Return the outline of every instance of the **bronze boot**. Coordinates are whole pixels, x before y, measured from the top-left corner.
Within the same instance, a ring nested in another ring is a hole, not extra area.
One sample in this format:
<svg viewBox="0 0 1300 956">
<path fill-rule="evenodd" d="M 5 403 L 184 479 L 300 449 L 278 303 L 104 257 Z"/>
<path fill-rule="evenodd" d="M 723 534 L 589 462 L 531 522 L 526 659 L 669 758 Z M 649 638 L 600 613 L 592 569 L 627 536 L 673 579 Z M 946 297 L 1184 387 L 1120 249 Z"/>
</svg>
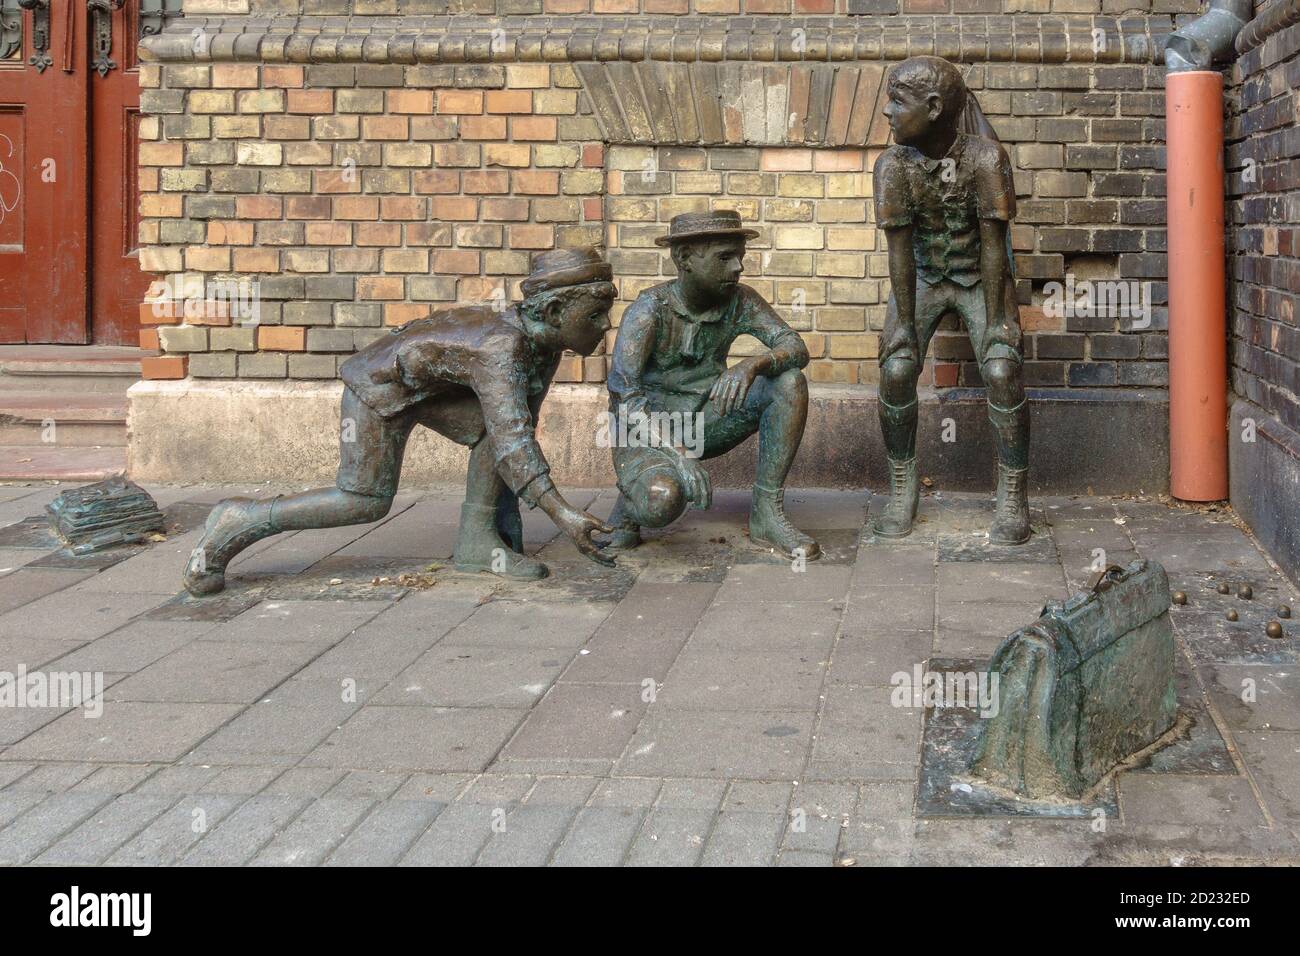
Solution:
<svg viewBox="0 0 1300 956">
<path fill-rule="evenodd" d="M 794 558 L 797 549 L 805 560 L 814 560 L 821 556 L 820 545 L 810 536 L 798 530 L 789 520 L 784 511 L 784 490 L 780 488 L 772 489 L 754 484 L 749 526 L 751 543 L 762 548 L 771 548 L 787 558 Z"/>
<path fill-rule="evenodd" d="M 521 580 L 535 580 L 547 577 L 549 570 L 545 564 L 513 550 L 498 533 L 496 525 L 498 510 L 496 506 L 466 503 L 462 505 L 458 539 L 454 553 L 453 563 L 456 569 L 469 572 L 484 571 L 507 578 Z"/>
<path fill-rule="evenodd" d="M 995 517 L 990 533 L 990 543 L 1000 545 L 1018 545 L 1029 539 L 1031 532 L 1027 493 L 1027 478 L 1030 419 L 1027 400 L 1022 400 L 1016 407 L 1008 409 L 989 403 L 989 418 L 994 430 L 998 456 L 998 478 Z"/>
<path fill-rule="evenodd" d="M 918 506 L 919 488 L 917 460 L 913 457 L 904 461 L 889 459 L 890 473 L 890 496 L 884 510 L 872 527 L 876 536 L 889 538 L 902 538 L 911 533 Z"/>
<path fill-rule="evenodd" d="M 1031 534 L 1030 518 L 1027 496 L 1027 469 L 1013 469 L 999 462 L 995 515 L 990 531 L 990 543 L 997 545 L 1018 545 L 1028 540 Z"/>
<path fill-rule="evenodd" d="M 183 582 L 186 589 L 194 597 L 218 593 L 225 587 L 224 574 L 229 561 L 252 544 L 281 530 L 274 521 L 272 511 L 277 498 L 262 500 L 237 497 L 224 500 L 214 507 L 206 520 L 204 533 L 198 545 L 191 554 L 183 574 Z"/>
</svg>

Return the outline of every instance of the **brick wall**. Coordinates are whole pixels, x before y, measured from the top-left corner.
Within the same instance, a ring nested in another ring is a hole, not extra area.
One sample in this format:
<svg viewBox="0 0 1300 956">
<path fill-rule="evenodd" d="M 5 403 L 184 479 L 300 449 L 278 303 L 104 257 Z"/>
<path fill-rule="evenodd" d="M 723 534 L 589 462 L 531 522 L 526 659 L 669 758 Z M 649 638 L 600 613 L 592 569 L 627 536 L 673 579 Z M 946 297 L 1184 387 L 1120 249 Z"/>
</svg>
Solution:
<svg viewBox="0 0 1300 956">
<path fill-rule="evenodd" d="M 1300 26 L 1292 26 L 1240 59 L 1227 90 L 1230 119 L 1227 130 L 1229 291 L 1233 391 L 1259 405 L 1294 432 L 1300 431 L 1300 136 Z"/>
<path fill-rule="evenodd" d="M 816 381 L 870 384 L 889 283 L 869 201 L 871 161 L 888 140 L 879 116 L 882 63 L 754 64 L 672 62 L 664 87 L 688 91 L 669 108 L 679 125 L 606 116 L 601 83 L 640 89 L 653 114 L 658 64 L 485 63 L 221 62 L 219 36 L 207 61 L 149 63 L 141 70 L 143 123 L 140 156 L 142 267 L 184 281 L 158 284 L 141 311 L 142 341 L 165 351 L 146 373 L 153 377 L 322 379 L 335 376 L 338 362 L 391 327 L 452 304 L 515 296 L 532 251 L 559 246 L 602 243 L 611 254 L 624 303 L 645 285 L 671 273 L 667 258 L 648 243 L 675 212 L 711 203 L 740 209 L 763 233 L 748 262 L 751 279 L 809 338 Z M 1165 309 L 1157 307 L 1151 329 L 1133 330 L 1124 320 L 1052 317 L 1041 310 L 1044 283 L 1065 278 L 1150 280 L 1156 304 L 1164 304 L 1163 69 L 1130 56 L 1117 41 L 1104 59 L 1089 63 L 971 63 L 966 77 L 1012 156 L 1021 208 L 1014 232 L 1029 384 L 1060 387 L 1163 386 Z M 253 327 L 221 307 L 190 308 L 169 298 L 181 287 L 243 280 L 259 282 L 260 316 Z M 937 336 L 927 380 L 942 386 L 979 384 L 968 343 L 951 324 Z M 759 111 L 784 118 L 802 81 L 804 104 L 824 98 L 819 130 L 812 132 L 814 105 L 804 105 L 797 136 L 782 121 L 754 133 L 749 81 L 757 82 Z M 712 142 L 704 125 L 703 104 L 728 76 L 736 80 L 736 123 L 725 109 Z M 566 359 L 559 380 L 601 382 L 606 359 Z M 1046 59 L 1048 43 L 1009 20 L 1004 30 L 1031 44 L 1023 54 Z M 1137 23 L 1150 35 L 1169 28 L 1167 19 Z M 1085 18 L 1069 28 L 1087 38 L 1091 22 Z M 170 27 L 190 47 L 187 23 Z"/>
<path fill-rule="evenodd" d="M 184 0 L 187 14 L 302 14 L 317 15 L 478 14 L 503 16 L 596 14 L 603 15 L 702 15 L 707 16 L 744 15 L 825 15 L 836 14 L 878 16 L 904 14 L 983 15 L 1005 13 L 1066 14 L 1150 12 L 1156 14 L 1196 13 L 1200 0 Z"/>
</svg>

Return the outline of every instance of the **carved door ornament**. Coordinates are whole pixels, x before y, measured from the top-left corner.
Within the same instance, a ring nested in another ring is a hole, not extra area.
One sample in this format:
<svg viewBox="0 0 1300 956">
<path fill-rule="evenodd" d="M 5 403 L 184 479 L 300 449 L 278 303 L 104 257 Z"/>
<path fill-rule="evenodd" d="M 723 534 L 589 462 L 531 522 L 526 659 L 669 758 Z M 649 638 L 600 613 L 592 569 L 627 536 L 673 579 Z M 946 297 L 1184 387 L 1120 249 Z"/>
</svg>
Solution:
<svg viewBox="0 0 1300 956">
<path fill-rule="evenodd" d="M 32 11 L 32 42 L 33 52 L 28 61 L 39 73 L 43 73 L 46 68 L 51 65 L 52 59 L 48 51 L 50 39 L 50 0 L 16 0 L 18 7 Z M 5 15 L 5 36 L 8 40 L 8 17 Z M 17 41 L 21 46 L 22 39 L 20 34 Z"/>
<path fill-rule="evenodd" d="M 118 66 L 111 58 L 113 43 L 113 12 L 122 7 L 124 0 L 87 0 L 87 6 L 92 14 L 92 66 L 102 78 Z"/>
</svg>

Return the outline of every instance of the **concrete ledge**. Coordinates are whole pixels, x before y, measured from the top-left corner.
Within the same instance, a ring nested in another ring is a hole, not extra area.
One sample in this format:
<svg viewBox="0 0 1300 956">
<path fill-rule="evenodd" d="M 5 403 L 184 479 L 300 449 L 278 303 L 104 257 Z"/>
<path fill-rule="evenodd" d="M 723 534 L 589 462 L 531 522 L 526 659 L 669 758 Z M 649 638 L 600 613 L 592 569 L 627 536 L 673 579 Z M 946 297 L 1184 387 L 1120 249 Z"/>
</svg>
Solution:
<svg viewBox="0 0 1300 956">
<path fill-rule="evenodd" d="M 1232 404 L 1229 427 L 1230 479 L 1230 499 L 1234 508 L 1248 524 L 1259 540 L 1292 580 L 1300 580 L 1300 435 L 1274 419 L 1264 409 L 1245 399 L 1239 399 Z M 1255 441 L 1245 440 L 1252 420 Z"/>
<path fill-rule="evenodd" d="M 272 382 L 183 380 L 139 382 L 129 390 L 129 471 L 134 480 L 158 482 L 241 483 L 248 482 L 331 483 L 337 466 L 340 382 Z M 1160 493 L 1168 488 L 1167 398 L 1161 390 L 1030 390 L 1034 439 L 1030 482 L 1037 493 Z M 790 480 L 793 485 L 812 487 L 882 487 L 885 480 L 885 456 L 876 417 L 877 402 L 874 387 L 813 386 L 809 425 Z M 923 395 L 918 443 L 922 474 L 934 479 L 935 487 L 952 490 L 991 490 L 995 478 L 992 437 L 981 389 L 957 389 Z M 597 428 L 606 410 L 607 392 L 599 385 L 556 385 L 548 396 L 538 434 L 557 481 L 572 486 L 605 486 L 614 484 L 608 450 L 596 445 Z M 461 482 L 466 459 L 465 450 L 422 428 L 409 442 L 402 483 L 415 487 Z M 748 487 L 757 446 L 750 443 L 711 463 L 709 470 L 717 487 Z"/>
</svg>

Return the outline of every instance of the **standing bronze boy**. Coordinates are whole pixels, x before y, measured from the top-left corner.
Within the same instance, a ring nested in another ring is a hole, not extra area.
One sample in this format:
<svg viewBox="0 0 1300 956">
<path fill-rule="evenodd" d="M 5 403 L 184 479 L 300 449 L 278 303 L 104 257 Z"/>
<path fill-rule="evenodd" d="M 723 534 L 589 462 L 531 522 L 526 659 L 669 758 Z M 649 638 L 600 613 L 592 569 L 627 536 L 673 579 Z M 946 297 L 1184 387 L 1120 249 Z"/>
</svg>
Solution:
<svg viewBox="0 0 1300 956">
<path fill-rule="evenodd" d="M 1021 334 L 1007 234 L 1016 209 L 1010 161 L 998 141 L 962 132 L 969 94 L 957 68 L 941 58 L 923 56 L 906 60 L 890 71 L 886 110 L 896 144 L 883 152 L 874 169 L 876 219 L 887 237 L 891 291 L 879 355 L 881 369 L 879 418 L 890 463 L 890 499 L 873 530 L 881 537 L 903 537 L 911 532 L 919 493 L 915 443 L 918 407 L 916 385 L 928 346 L 941 317 L 950 311 L 959 315 L 970 338 L 985 384 L 998 455 L 997 505 L 989 540 L 996 544 L 1020 544 L 1031 535 L 1026 489 L 1030 419 L 1022 381 Z"/>
</svg>

